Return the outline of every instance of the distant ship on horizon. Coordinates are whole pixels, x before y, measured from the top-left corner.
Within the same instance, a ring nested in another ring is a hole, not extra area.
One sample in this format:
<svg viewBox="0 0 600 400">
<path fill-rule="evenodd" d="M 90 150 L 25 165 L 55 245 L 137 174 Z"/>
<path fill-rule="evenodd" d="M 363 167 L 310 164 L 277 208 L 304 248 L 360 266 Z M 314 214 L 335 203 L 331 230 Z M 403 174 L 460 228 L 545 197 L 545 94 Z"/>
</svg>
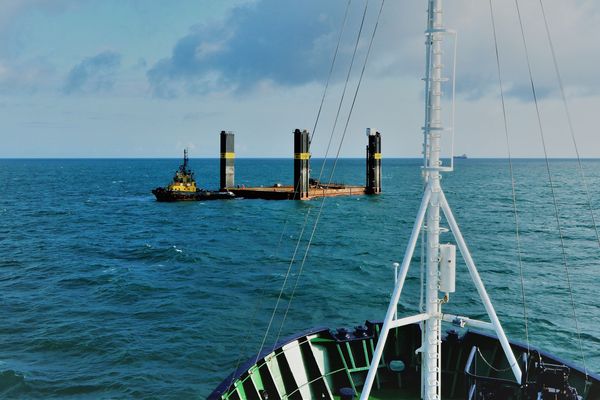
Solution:
<svg viewBox="0 0 600 400">
<path fill-rule="evenodd" d="M 455 159 L 466 159 L 468 158 L 466 154 L 464 153 L 461 155 L 456 155 L 452 157 Z"/>
</svg>

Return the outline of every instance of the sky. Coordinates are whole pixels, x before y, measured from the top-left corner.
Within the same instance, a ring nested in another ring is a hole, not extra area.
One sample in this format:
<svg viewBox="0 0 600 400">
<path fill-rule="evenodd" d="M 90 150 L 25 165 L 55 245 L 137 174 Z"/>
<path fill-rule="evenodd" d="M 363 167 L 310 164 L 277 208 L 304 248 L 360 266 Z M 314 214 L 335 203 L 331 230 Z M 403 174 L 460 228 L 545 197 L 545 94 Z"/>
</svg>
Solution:
<svg viewBox="0 0 600 400">
<path fill-rule="evenodd" d="M 329 155 L 364 157 L 366 127 L 381 131 L 383 157 L 420 157 L 423 117 L 424 30 L 426 19 L 426 0 L 386 0 L 353 110 L 348 117 L 382 0 L 343 0 L 0 0 L 0 157 L 179 157 L 185 146 L 193 157 L 218 157 L 220 130 L 236 132 L 236 157 L 289 157 L 293 152 L 292 131 L 297 128 L 313 130 L 342 26 L 339 50 L 311 147 L 314 157 L 324 157 L 331 136 Z M 600 157 L 597 115 L 600 108 L 600 78 L 596 70 L 600 60 L 600 42 L 595 27 L 600 26 L 600 3 L 593 0 L 519 0 L 548 155 L 552 157 L 575 157 L 575 153 L 539 5 L 544 6 L 572 118 L 577 145 L 583 157 Z M 454 39 L 449 37 L 444 51 L 446 75 L 452 79 L 452 65 L 456 61 L 456 96 L 454 123 L 454 152 L 472 157 L 507 157 L 508 151 L 502 112 L 489 4 L 486 0 L 454 0 L 445 2 L 445 26 L 458 31 L 457 58 L 453 56 Z M 515 157 L 543 157 L 543 149 L 514 0 L 493 0 L 507 113 L 510 152 Z M 444 120 L 451 124 L 450 82 L 445 85 Z M 366 12 L 353 67 L 349 70 L 365 6 Z M 452 137 L 448 132 L 444 140 L 444 155 L 450 153 Z"/>
</svg>

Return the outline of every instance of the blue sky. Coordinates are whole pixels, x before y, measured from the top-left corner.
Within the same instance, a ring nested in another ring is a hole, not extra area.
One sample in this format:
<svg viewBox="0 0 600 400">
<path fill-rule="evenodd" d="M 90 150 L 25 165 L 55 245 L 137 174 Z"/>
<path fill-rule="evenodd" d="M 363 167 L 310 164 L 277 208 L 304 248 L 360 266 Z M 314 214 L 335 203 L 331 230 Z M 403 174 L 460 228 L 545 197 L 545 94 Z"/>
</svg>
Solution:
<svg viewBox="0 0 600 400">
<path fill-rule="evenodd" d="M 292 153 L 291 132 L 298 127 L 312 130 L 347 0 L 217 0 L 2 0 L 0 10 L 0 157 L 177 157 L 186 146 L 194 157 L 215 157 L 218 153 L 218 131 L 235 130 L 238 157 L 286 157 Z M 426 1 L 387 1 L 341 155 L 363 157 L 365 127 L 375 127 L 383 132 L 384 156 L 419 156 L 422 118 L 423 31 Z M 458 0 L 447 3 L 446 25 L 459 31 L 456 137 L 456 152 L 477 156 L 506 156 L 506 151 L 487 1 Z M 595 115 L 600 104 L 600 83 L 595 69 L 600 57 L 600 45 L 593 27 L 600 23 L 600 5 L 592 1 L 544 0 L 555 45 L 573 114 L 577 137 L 584 156 L 600 156 Z M 541 149 L 513 1 L 495 1 L 513 152 L 517 156 L 541 156 Z M 542 115 L 551 156 L 574 156 L 537 1 L 521 1 L 536 83 L 541 98 Z M 365 0 L 352 0 L 339 58 L 312 148 L 314 155 L 322 157 L 331 131 Z M 352 97 L 380 0 L 369 0 L 365 29 L 345 100 Z M 342 119 L 334 133 L 334 148 L 338 146 L 349 105 L 348 101 L 342 105 Z"/>
</svg>

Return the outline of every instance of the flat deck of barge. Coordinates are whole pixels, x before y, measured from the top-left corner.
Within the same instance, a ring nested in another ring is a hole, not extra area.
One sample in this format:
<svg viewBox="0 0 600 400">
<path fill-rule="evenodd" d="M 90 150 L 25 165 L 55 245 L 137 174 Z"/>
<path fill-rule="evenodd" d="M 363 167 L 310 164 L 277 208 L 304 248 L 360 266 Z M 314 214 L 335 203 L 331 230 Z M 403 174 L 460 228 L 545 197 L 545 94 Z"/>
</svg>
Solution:
<svg viewBox="0 0 600 400">
<path fill-rule="evenodd" d="M 271 187 L 263 187 L 227 188 L 227 190 L 234 193 L 236 197 L 240 198 L 251 199 L 280 200 L 292 200 L 299 199 L 297 193 L 295 194 L 293 186 L 275 186 Z M 356 186 L 345 185 L 341 186 L 319 187 L 309 187 L 308 196 L 303 196 L 300 200 L 309 200 L 315 198 L 328 197 L 362 195 L 367 194 L 367 188 L 363 186 Z"/>
</svg>

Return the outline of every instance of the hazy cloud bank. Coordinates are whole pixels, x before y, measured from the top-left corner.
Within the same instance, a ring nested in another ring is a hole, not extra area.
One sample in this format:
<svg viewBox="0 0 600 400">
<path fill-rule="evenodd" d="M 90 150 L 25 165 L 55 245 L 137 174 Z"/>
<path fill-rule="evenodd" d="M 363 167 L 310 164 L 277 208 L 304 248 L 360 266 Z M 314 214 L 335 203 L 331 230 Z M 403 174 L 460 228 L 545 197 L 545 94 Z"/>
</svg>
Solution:
<svg viewBox="0 0 600 400">
<path fill-rule="evenodd" d="M 117 71 L 121 63 L 121 55 L 114 51 L 106 50 L 94 56 L 86 58 L 72 68 L 67 76 L 62 89 L 65 94 L 80 93 L 84 92 L 89 93 L 104 91 L 111 89 L 115 83 Z"/>
<path fill-rule="evenodd" d="M 194 94 L 257 88 L 265 82 L 286 87 L 324 80 L 332 57 L 346 4 L 345 0 L 329 1 L 309 0 L 301 2 L 274 0 L 263 0 L 252 4 L 235 7 L 219 24 L 195 26 L 174 45 L 171 55 L 157 62 L 148 69 L 147 76 L 152 92 L 159 97 L 175 97 L 183 93 Z M 459 31 L 457 90 L 466 99 L 475 100 L 497 91 L 497 74 L 488 2 L 458 0 L 447 6 L 446 19 L 448 26 Z M 584 47 L 597 48 L 592 28 L 600 23 L 600 8 L 588 1 L 580 0 L 569 2 L 546 0 L 544 4 L 567 86 L 577 94 L 598 94 L 600 81 L 593 66 L 600 58 L 600 54 L 592 53 L 587 60 L 574 61 Z M 426 13 L 426 2 L 407 2 L 387 1 L 369 66 L 368 77 L 398 76 L 415 77 L 422 75 L 424 61 L 423 48 L 423 31 Z M 514 2 L 494 1 L 501 59 L 507 96 L 529 101 L 531 97 L 522 42 Z M 558 93 L 538 1 L 521 3 L 528 44 L 534 64 L 534 73 L 539 96 L 553 96 Z M 354 0 L 342 45 L 335 79 L 344 77 L 365 2 Z M 360 50 L 364 50 L 379 2 L 371 1 Z M 451 55 L 451 47 L 445 51 Z"/>
<path fill-rule="evenodd" d="M 275 0 L 264 0 L 257 3 L 236 7 L 221 23 L 194 27 L 175 44 L 171 55 L 154 64 L 147 73 L 149 82 L 155 94 L 162 97 L 173 97 L 183 92 L 200 93 L 225 90 L 246 90 L 266 81 L 285 86 L 303 84 L 323 77 L 331 60 L 333 35 L 339 29 L 346 1 L 329 1 L 309 0 L 300 2 Z"/>
</svg>

